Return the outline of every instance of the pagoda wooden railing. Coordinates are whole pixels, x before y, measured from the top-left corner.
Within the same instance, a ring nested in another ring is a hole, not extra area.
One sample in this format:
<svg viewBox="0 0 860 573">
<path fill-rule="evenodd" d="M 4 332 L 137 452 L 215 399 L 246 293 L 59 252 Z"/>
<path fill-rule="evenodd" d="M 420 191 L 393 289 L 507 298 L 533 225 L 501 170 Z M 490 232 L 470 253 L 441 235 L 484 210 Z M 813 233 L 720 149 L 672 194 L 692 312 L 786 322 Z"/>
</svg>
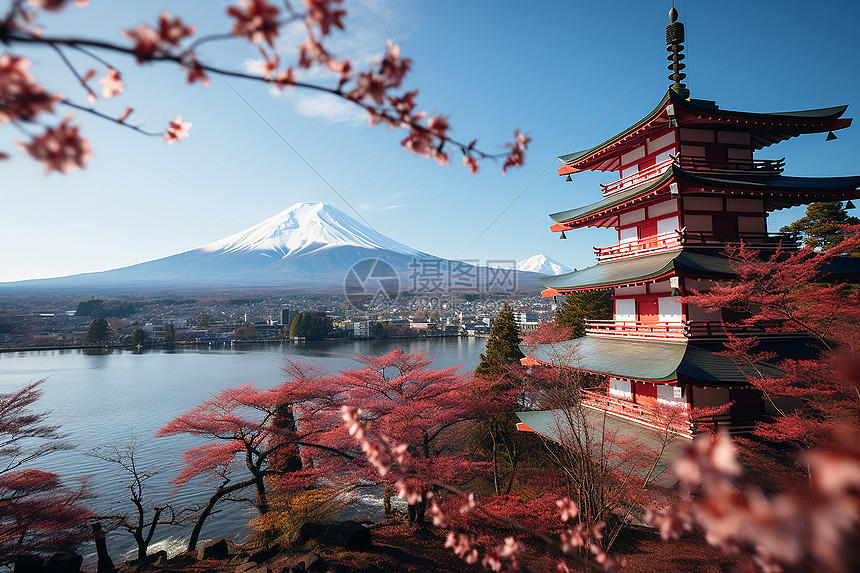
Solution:
<svg viewBox="0 0 860 573">
<path fill-rule="evenodd" d="M 759 174 L 778 174 L 784 172 L 785 158 L 774 160 L 742 159 L 716 159 L 710 158 L 678 155 L 674 159 L 674 165 L 686 170 L 695 171 L 740 172 Z"/>
<path fill-rule="evenodd" d="M 631 401 L 611 396 L 601 392 L 582 390 L 583 405 L 602 411 L 605 411 L 652 427 L 661 430 L 665 430 L 687 437 L 691 437 L 693 433 L 693 427 L 685 404 L 675 406 L 666 404 L 659 408 L 644 406 Z"/>
<path fill-rule="evenodd" d="M 680 244 L 686 246 L 723 248 L 727 246 L 738 246 L 742 243 L 757 249 L 774 249 L 778 248 L 791 249 L 799 247 L 799 236 L 795 233 L 738 233 L 730 235 L 722 235 L 711 232 L 698 232 L 682 230 L 681 234 Z"/>
<path fill-rule="evenodd" d="M 809 335 L 799 332 L 787 332 L 778 330 L 778 323 L 762 323 L 754 325 L 746 325 L 716 321 L 684 321 L 670 322 L 666 321 L 650 322 L 623 320 L 585 320 L 585 331 L 588 336 L 608 336 L 641 339 L 684 340 L 704 338 L 718 340 L 728 338 L 729 334 L 736 336 L 752 336 L 772 338 L 804 338 Z"/>
<path fill-rule="evenodd" d="M 768 250 L 777 248 L 792 249 L 799 247 L 798 235 L 791 233 L 738 233 L 731 236 L 724 236 L 713 233 L 687 231 L 683 229 L 666 232 L 651 236 L 623 242 L 607 247 L 594 247 L 595 255 L 598 262 L 603 262 L 650 254 L 683 246 L 716 248 L 722 249 L 730 245 L 738 246 L 742 243 L 755 248 Z"/>
<path fill-rule="evenodd" d="M 642 183 L 662 173 L 672 165 L 674 159 L 670 158 L 654 165 L 622 178 L 616 181 L 606 185 L 601 185 L 604 197 L 622 190 Z"/>
<path fill-rule="evenodd" d="M 602 262 L 647 254 L 660 251 L 667 250 L 681 246 L 683 235 L 678 229 L 648 237 L 622 242 L 618 244 L 602 248 L 594 247 L 595 254 L 598 262 Z"/>
<path fill-rule="evenodd" d="M 629 338 L 668 339 L 677 339 L 682 340 L 686 338 L 685 330 L 687 325 L 683 322 L 653 322 L 631 321 L 601 320 L 585 320 L 585 331 L 587 335 L 628 337 Z"/>
</svg>

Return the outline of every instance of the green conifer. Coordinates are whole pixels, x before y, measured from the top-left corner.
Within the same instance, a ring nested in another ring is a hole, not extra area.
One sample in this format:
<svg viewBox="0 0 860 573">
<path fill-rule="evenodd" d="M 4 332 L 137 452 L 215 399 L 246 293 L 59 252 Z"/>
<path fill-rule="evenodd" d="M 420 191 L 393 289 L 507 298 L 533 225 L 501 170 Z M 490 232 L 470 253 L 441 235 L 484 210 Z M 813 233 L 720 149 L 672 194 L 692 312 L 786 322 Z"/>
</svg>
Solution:
<svg viewBox="0 0 860 573">
<path fill-rule="evenodd" d="M 520 340 L 519 329 L 510 306 L 505 302 L 499 315 L 494 321 L 486 347 L 486 354 L 481 354 L 479 364 L 475 371 L 476 375 L 492 379 L 508 374 L 507 366 L 515 363 L 525 356 L 519 349 Z"/>
</svg>

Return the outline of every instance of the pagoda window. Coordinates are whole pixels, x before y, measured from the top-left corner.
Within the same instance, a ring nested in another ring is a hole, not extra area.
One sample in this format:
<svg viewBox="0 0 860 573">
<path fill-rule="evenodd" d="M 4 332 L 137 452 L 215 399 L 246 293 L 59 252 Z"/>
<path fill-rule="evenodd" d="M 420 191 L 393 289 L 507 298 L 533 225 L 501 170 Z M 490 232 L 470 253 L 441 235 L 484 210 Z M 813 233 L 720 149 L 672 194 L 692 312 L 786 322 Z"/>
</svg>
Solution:
<svg viewBox="0 0 860 573">
<path fill-rule="evenodd" d="M 629 298 L 618 298 L 614 300 L 615 306 L 614 320 L 622 322 L 632 322 L 636 320 L 636 310 L 635 299 Z"/>
<path fill-rule="evenodd" d="M 680 297 L 660 297 L 658 300 L 658 305 L 660 322 L 678 323 L 683 321 L 682 309 L 681 305 L 678 301 Z"/>
<path fill-rule="evenodd" d="M 701 146 L 689 145 L 681 145 L 681 155 L 685 157 L 705 157 L 706 152 L 705 147 Z"/>
<path fill-rule="evenodd" d="M 724 131 L 717 131 L 717 142 L 727 144 L 736 144 L 749 146 L 751 143 L 750 133 L 746 132 Z"/>
<path fill-rule="evenodd" d="M 753 160 L 752 150 L 749 148 L 728 148 L 728 159 L 733 162 L 738 163 L 748 164 Z"/>
<path fill-rule="evenodd" d="M 713 130 L 698 129 L 690 128 L 680 128 L 680 141 L 685 142 L 714 143 L 715 139 Z"/>
<path fill-rule="evenodd" d="M 627 286 L 617 287 L 615 290 L 615 296 L 630 296 L 642 294 L 646 294 L 646 287 L 643 285 L 638 285 L 636 286 Z"/>
<path fill-rule="evenodd" d="M 639 171 L 639 167 L 636 163 L 632 165 L 622 169 L 620 173 L 620 178 L 624 178 L 634 174 Z"/>
<path fill-rule="evenodd" d="M 688 305 L 688 316 L 690 321 L 699 322 L 722 322 L 722 314 L 720 310 L 708 310 L 702 307 L 692 305 Z"/>
<path fill-rule="evenodd" d="M 657 386 L 657 401 L 660 403 L 670 405 L 683 406 L 686 404 L 683 394 L 683 388 L 679 386 L 662 384 Z"/>
<path fill-rule="evenodd" d="M 625 226 L 645 220 L 645 209 L 639 209 L 625 213 L 622 213 L 619 218 L 619 221 L 621 225 Z"/>
<path fill-rule="evenodd" d="M 723 406 L 729 402 L 729 389 L 709 386 L 705 387 L 691 386 L 691 406 L 695 408 L 714 407 Z"/>
<path fill-rule="evenodd" d="M 667 201 L 663 201 L 650 206 L 647 208 L 648 218 L 656 218 L 665 215 L 675 213 L 678 211 L 678 202 L 675 198 Z"/>
<path fill-rule="evenodd" d="M 615 377 L 610 376 L 609 378 L 607 390 L 609 395 L 612 396 L 633 401 L 633 396 L 631 382 L 627 380 L 623 380 Z"/>
<path fill-rule="evenodd" d="M 657 230 L 658 234 L 661 234 L 681 229 L 680 228 L 679 219 L 676 215 L 668 218 L 661 219 L 657 221 Z"/>
<path fill-rule="evenodd" d="M 620 228 L 619 231 L 619 243 L 624 242 L 635 241 L 638 237 L 638 231 L 637 227 L 633 226 L 634 227 Z"/>
<path fill-rule="evenodd" d="M 627 166 L 636 163 L 642 159 L 646 156 L 645 148 L 644 146 L 640 146 L 635 148 L 629 152 L 622 154 L 620 158 L 620 162 L 622 166 Z"/>
<path fill-rule="evenodd" d="M 738 217 L 738 231 L 742 234 L 747 233 L 762 234 L 766 233 L 766 221 L 764 217 Z"/>
<path fill-rule="evenodd" d="M 684 215 L 684 225 L 687 231 L 694 232 L 710 233 L 713 231 L 712 220 L 712 215 Z"/>
<path fill-rule="evenodd" d="M 650 138 L 647 142 L 647 148 L 648 154 L 653 154 L 660 151 L 666 150 L 666 148 L 674 149 L 676 142 L 674 133 L 671 132 L 652 140 Z M 668 150 L 666 154 L 668 157 Z"/>
<path fill-rule="evenodd" d="M 723 212 L 723 200 L 719 197 L 684 197 L 684 209 L 688 211 L 704 211 Z"/>
<path fill-rule="evenodd" d="M 727 210 L 733 212 L 743 212 L 764 213 L 764 209 L 763 200 L 759 199 L 750 199 L 728 198 L 727 200 Z"/>
</svg>

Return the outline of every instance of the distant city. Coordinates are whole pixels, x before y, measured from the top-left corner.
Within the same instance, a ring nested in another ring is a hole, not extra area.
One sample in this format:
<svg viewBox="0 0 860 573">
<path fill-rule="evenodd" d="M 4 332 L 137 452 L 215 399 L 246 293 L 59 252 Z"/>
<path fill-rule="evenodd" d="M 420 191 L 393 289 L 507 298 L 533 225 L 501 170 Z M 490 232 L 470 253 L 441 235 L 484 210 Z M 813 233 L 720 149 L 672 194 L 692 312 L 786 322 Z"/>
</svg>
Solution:
<svg viewBox="0 0 860 573">
<path fill-rule="evenodd" d="M 539 321 L 551 319 L 555 312 L 553 300 L 540 297 L 537 292 L 422 295 L 405 292 L 391 303 L 387 300 L 371 304 L 364 310 L 353 307 L 342 293 L 298 294 L 272 290 L 233 293 L 193 292 L 82 297 L 74 294 L 19 295 L 0 298 L 0 350 L 84 347 L 87 330 L 95 319 L 104 319 L 110 327 L 109 340 L 98 346 L 153 348 L 175 345 L 265 343 L 291 342 L 290 325 L 298 314 L 312 310 L 324 313 L 331 323 L 325 339 L 402 338 L 457 336 L 487 337 L 494 320 L 505 301 L 513 308 L 518 325 L 524 332 L 536 328 Z"/>
</svg>

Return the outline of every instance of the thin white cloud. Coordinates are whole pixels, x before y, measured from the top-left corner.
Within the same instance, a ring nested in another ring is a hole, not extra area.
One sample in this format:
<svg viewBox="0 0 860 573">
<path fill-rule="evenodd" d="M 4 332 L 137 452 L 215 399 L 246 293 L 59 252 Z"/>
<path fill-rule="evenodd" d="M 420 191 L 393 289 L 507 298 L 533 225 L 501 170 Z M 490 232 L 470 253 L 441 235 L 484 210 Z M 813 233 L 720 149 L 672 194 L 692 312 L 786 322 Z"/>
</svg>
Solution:
<svg viewBox="0 0 860 573">
<path fill-rule="evenodd" d="M 367 121 L 367 113 L 353 104 L 330 94 L 317 94 L 315 95 L 303 95 L 298 97 L 294 105 L 297 112 L 307 117 L 322 119 L 332 123 L 347 123 L 353 125 L 365 125 Z"/>
<path fill-rule="evenodd" d="M 414 31 L 417 21 L 415 11 L 414 0 L 357 0 L 349 4 L 344 22 L 346 31 L 336 30 L 322 42 L 336 59 L 349 58 L 356 70 L 363 70 L 380 62 L 386 48 L 386 42 L 390 37 L 396 44 L 403 41 Z M 327 94 L 312 94 L 299 89 L 279 89 L 272 85 L 269 94 L 293 105 L 298 114 L 334 123 L 344 123 L 357 126 L 366 125 L 367 116 L 364 111 L 344 100 Z M 335 87 L 338 76 L 324 68 L 315 66 L 309 70 L 297 69 L 298 47 L 308 36 L 303 22 L 296 22 L 281 29 L 274 48 L 281 58 L 281 68 L 292 65 L 297 80 L 318 82 Z M 258 74 L 263 59 L 248 59 L 244 66 L 247 71 Z"/>
</svg>

